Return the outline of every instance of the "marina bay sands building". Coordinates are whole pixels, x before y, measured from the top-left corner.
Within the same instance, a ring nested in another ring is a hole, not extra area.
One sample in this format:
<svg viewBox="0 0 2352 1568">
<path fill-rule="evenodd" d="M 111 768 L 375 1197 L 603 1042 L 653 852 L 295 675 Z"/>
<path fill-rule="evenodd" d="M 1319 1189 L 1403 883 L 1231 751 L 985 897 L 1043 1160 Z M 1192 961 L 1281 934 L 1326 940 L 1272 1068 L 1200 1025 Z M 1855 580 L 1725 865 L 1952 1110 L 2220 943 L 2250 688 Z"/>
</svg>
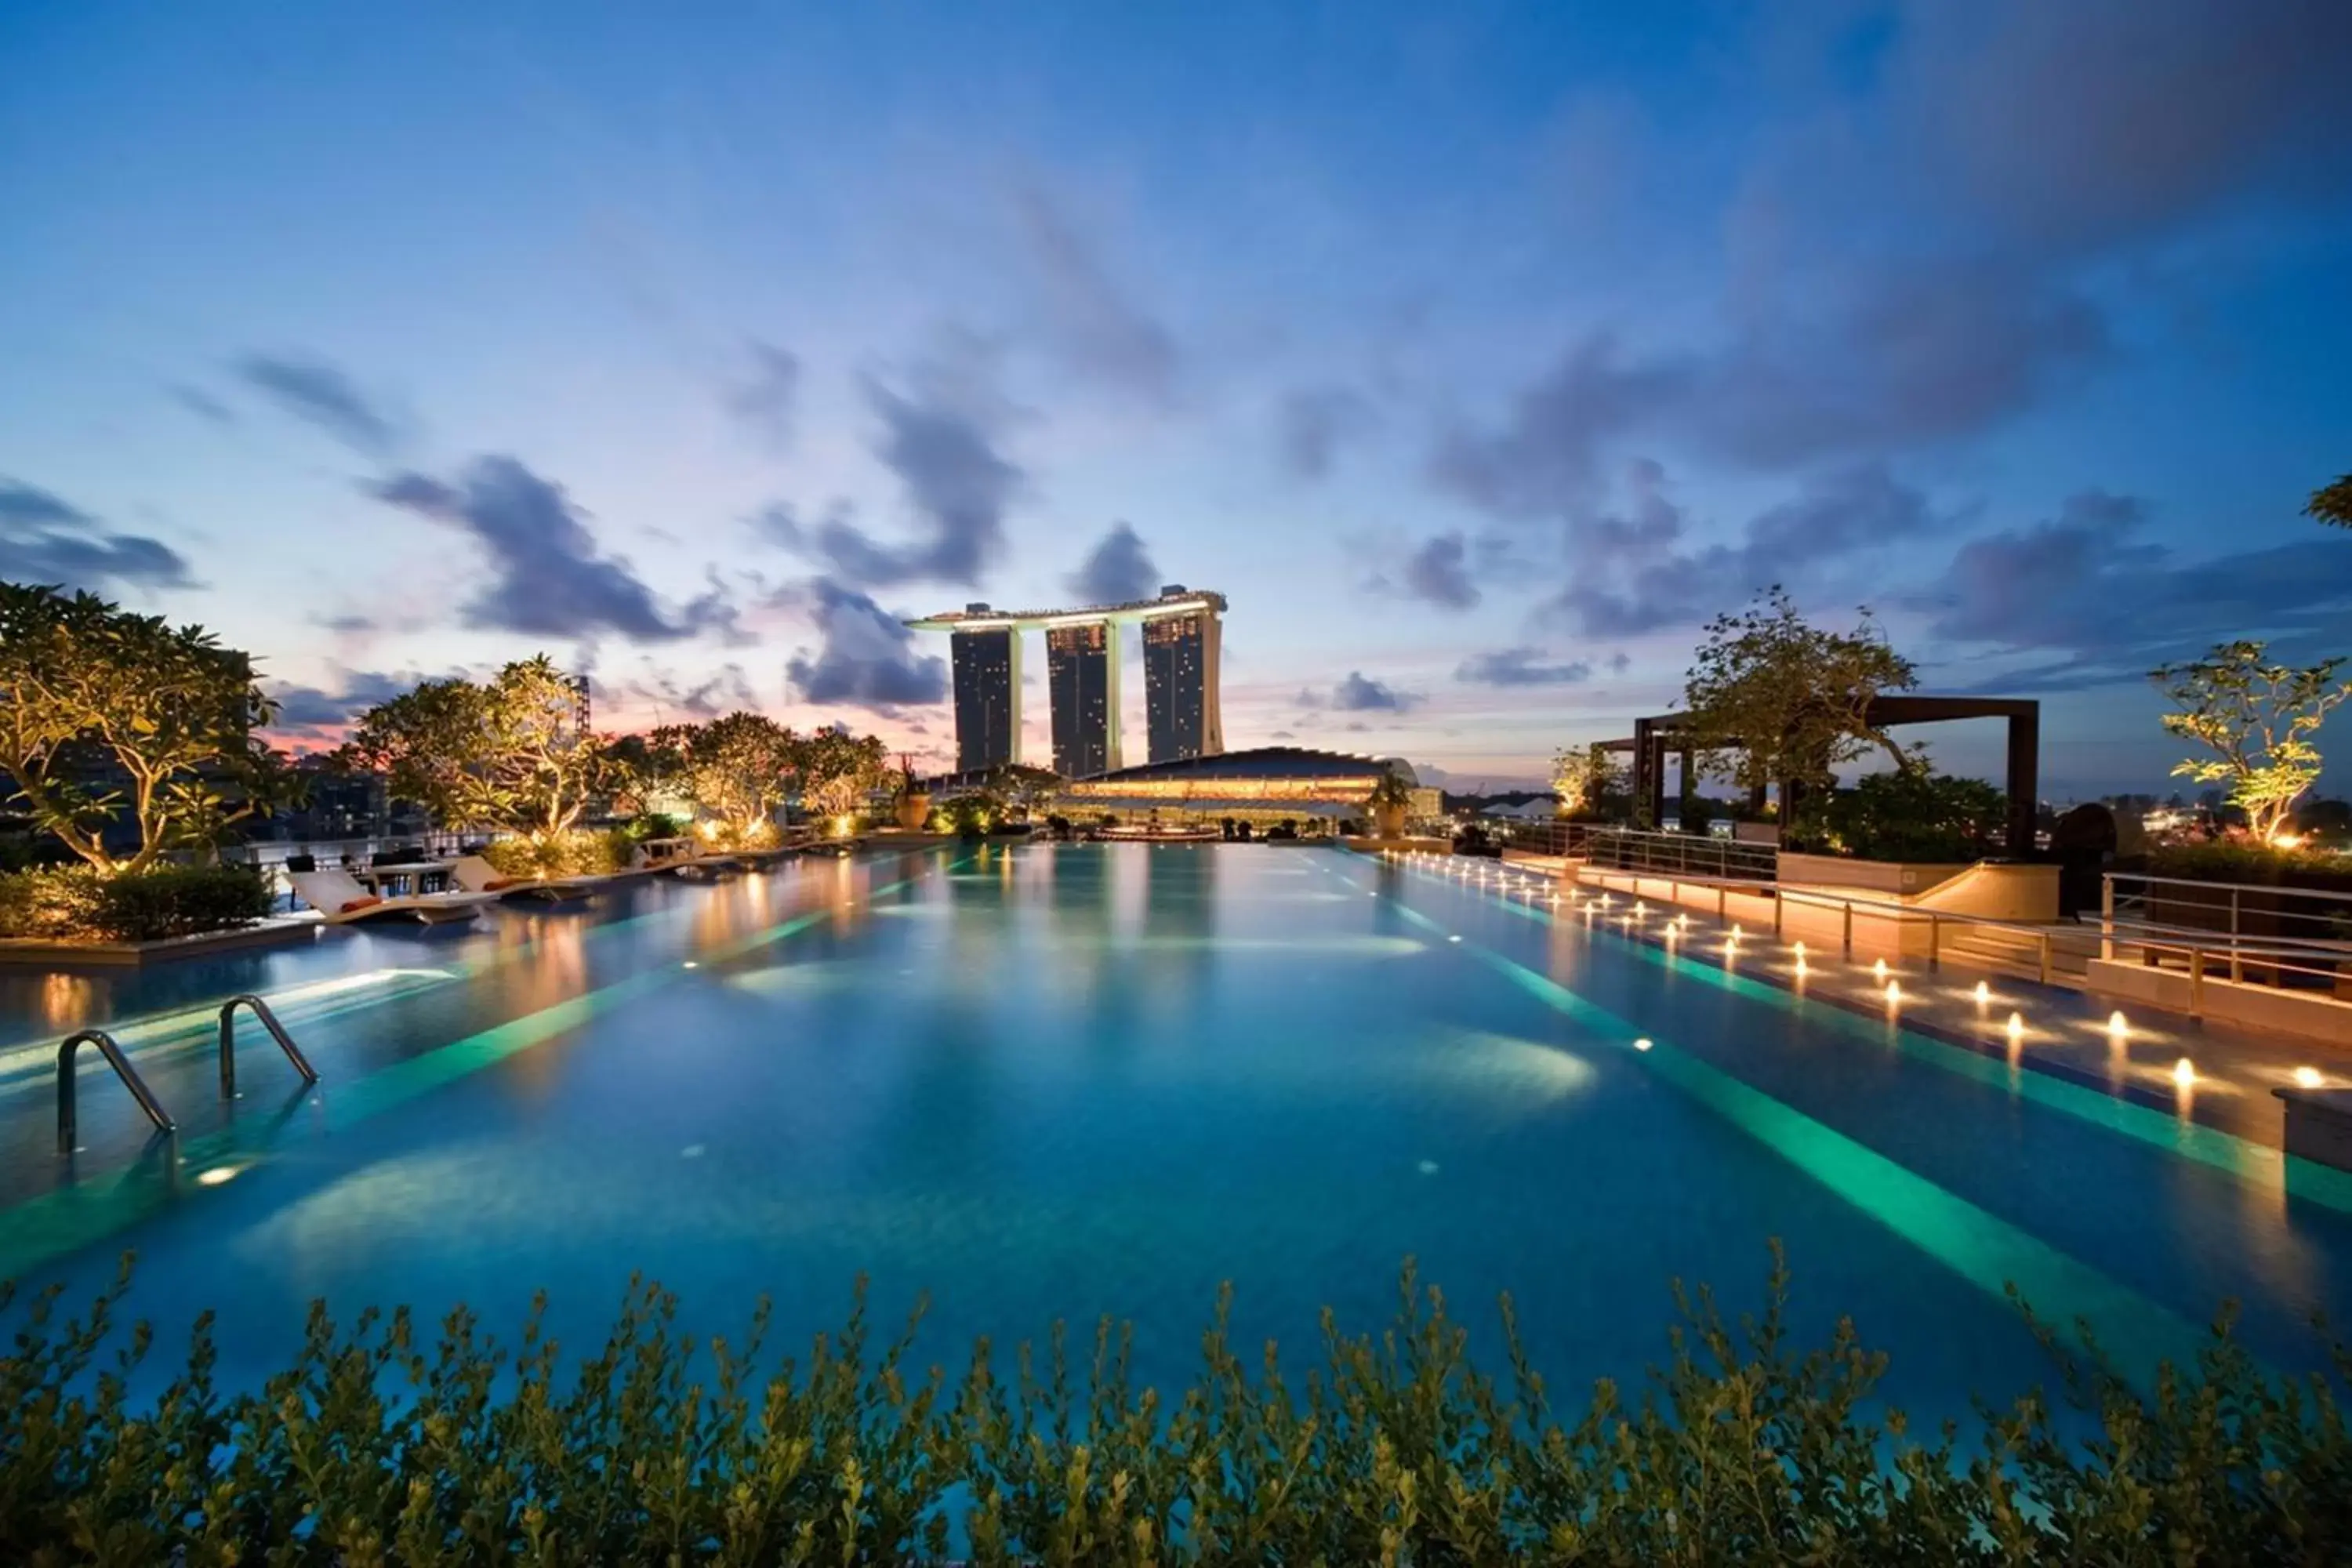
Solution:
<svg viewBox="0 0 2352 1568">
<path fill-rule="evenodd" d="M 1045 632 L 1054 771 L 1066 778 L 1092 777 L 1122 767 L 1119 723 L 1121 680 L 1120 626 L 1139 623 L 1144 652 L 1150 760 L 1155 763 L 1220 754 L 1224 751 L 1219 698 L 1220 617 L 1227 604 L 1221 594 L 1170 585 L 1150 600 L 1065 610 L 1005 612 L 982 604 L 907 623 L 912 629 L 950 633 L 960 772 L 973 772 L 1020 762 L 1021 641 L 1028 630 Z"/>
</svg>

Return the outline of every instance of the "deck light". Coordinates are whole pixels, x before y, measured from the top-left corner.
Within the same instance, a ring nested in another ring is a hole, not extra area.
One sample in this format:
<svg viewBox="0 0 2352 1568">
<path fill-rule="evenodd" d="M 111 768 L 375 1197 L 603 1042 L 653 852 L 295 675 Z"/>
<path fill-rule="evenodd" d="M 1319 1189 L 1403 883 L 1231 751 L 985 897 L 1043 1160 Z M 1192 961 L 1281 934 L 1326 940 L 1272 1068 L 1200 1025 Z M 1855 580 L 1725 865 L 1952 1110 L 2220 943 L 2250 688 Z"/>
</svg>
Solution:
<svg viewBox="0 0 2352 1568">
<path fill-rule="evenodd" d="M 2179 1059 L 2172 1071 L 2172 1076 L 2177 1085 L 2185 1089 L 2192 1088 L 2197 1079 L 2197 1075 L 2190 1058 L 2184 1058 Z"/>
<path fill-rule="evenodd" d="M 1646 1052 L 1652 1048 L 1654 1043 L 1649 1037 L 1639 1037 L 1633 1042 L 1634 1050 Z"/>
<path fill-rule="evenodd" d="M 688 960 L 684 962 L 682 967 L 688 970 L 692 970 L 698 968 L 698 961 Z"/>
<path fill-rule="evenodd" d="M 2021 1041 L 2025 1031 L 2025 1026 L 2021 1014 L 2013 1011 L 2010 1016 L 2007 1025 L 2007 1034 L 2012 1043 Z"/>
<path fill-rule="evenodd" d="M 1451 934 L 1448 938 L 1449 942 L 1457 943 L 1461 942 L 1463 939 L 1459 934 Z"/>
<path fill-rule="evenodd" d="M 201 1184 L 210 1186 L 225 1184 L 238 1173 L 238 1168 L 232 1165 L 216 1165 L 201 1172 L 195 1179 Z"/>
<path fill-rule="evenodd" d="M 1898 982 L 1889 981 L 1885 987 L 1885 998 L 1890 1008 L 1899 1005 L 1902 996 Z"/>
<path fill-rule="evenodd" d="M 1886 981 L 1887 973 L 1887 966 L 1885 960 L 1881 958 L 1874 962 L 1873 973 L 1875 979 L 1881 982 Z"/>
<path fill-rule="evenodd" d="M 2324 1076 L 2315 1068 L 2305 1066 L 2296 1068 L 2294 1072 L 2294 1080 L 2298 1087 L 2308 1089 L 2320 1089 L 2325 1083 Z"/>
<path fill-rule="evenodd" d="M 1990 1004 L 1990 998 L 1989 984 L 1979 980 L 1974 990 L 1974 1000 L 1980 1008 Z"/>
<path fill-rule="evenodd" d="M 2123 1011 L 2117 1010 L 2112 1013 L 2107 1023 L 2107 1028 L 2110 1035 L 2116 1041 L 2120 1042 L 2128 1036 L 2129 1027 Z"/>
</svg>

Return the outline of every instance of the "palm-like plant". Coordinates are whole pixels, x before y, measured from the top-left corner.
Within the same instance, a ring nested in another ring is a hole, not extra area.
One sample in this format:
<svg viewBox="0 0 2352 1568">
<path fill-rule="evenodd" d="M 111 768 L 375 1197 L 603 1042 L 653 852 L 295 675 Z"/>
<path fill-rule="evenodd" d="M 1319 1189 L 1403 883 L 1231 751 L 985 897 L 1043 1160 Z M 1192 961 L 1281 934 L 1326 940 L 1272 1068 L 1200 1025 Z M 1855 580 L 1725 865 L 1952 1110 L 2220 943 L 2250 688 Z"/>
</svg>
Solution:
<svg viewBox="0 0 2352 1568">
<path fill-rule="evenodd" d="M 2352 474 L 2347 474 L 2312 493 L 2304 512 L 2317 521 L 2340 527 L 2352 528 Z"/>
</svg>

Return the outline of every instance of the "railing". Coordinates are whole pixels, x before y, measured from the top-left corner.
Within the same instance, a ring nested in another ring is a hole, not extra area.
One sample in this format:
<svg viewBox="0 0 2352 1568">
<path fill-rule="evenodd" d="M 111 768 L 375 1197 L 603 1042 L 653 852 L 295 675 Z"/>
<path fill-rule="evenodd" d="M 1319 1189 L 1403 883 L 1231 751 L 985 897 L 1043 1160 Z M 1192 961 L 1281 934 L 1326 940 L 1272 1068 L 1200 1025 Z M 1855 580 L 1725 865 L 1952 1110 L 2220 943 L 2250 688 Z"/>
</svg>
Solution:
<svg viewBox="0 0 2352 1568">
<path fill-rule="evenodd" d="M 307 1084 L 315 1084 L 320 1077 L 278 1020 L 260 996 L 242 994 L 226 1001 L 220 1009 L 218 1047 L 221 1090 L 224 1100 L 235 1098 L 235 1014 L 241 1005 L 248 1009 L 258 1019 Z"/>
<path fill-rule="evenodd" d="M 1692 874 L 1768 882 L 1777 879 L 1778 856 L 1774 847 L 1698 835 L 1600 827 L 1591 834 L 1584 851 L 1590 863 L 1597 868 L 1633 871 L 1659 871 L 1680 875 Z"/>
<path fill-rule="evenodd" d="M 2192 994 L 2200 998 L 2210 970 L 2237 984 L 2263 984 L 2286 990 L 2318 990 L 2352 997 L 2352 892 L 2157 877 L 2136 873 L 2108 873 L 2104 879 L 2100 930 L 2101 957 L 2162 967 L 2176 965 L 2188 971 Z"/>
<path fill-rule="evenodd" d="M 58 1060 L 58 1136 L 59 1154 L 69 1154 L 74 1151 L 77 1124 L 76 1059 L 80 1045 L 94 1044 L 159 1132 L 174 1131 L 175 1124 L 108 1032 L 87 1028 L 68 1038 L 60 1045 Z"/>
</svg>

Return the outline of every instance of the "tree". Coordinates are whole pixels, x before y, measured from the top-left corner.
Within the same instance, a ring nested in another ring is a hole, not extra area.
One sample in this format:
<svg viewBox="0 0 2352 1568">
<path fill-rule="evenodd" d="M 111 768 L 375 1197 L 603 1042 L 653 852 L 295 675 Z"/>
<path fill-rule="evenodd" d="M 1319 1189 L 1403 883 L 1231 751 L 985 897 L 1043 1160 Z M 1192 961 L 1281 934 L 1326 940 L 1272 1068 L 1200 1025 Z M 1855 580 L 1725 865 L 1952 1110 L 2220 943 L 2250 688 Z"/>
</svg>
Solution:
<svg viewBox="0 0 2352 1568">
<path fill-rule="evenodd" d="M 1565 750 L 1556 755 L 1553 766 L 1553 787 L 1562 816 L 1581 820 L 1591 820 L 1610 816 L 1622 805 L 1622 772 L 1612 754 L 1601 743 L 1593 743 L 1581 751 Z"/>
<path fill-rule="evenodd" d="M 543 845 L 571 832 L 588 807 L 619 784 L 624 772 L 608 742 L 582 725 L 575 683 L 544 655 L 507 665 L 487 684 L 458 679 L 427 682 L 364 713 L 346 751 L 351 761 L 386 772 L 394 795 L 424 805 L 445 826 L 516 832 Z"/>
<path fill-rule="evenodd" d="M 1877 749 L 1904 773 L 1920 766 L 1922 759 L 1869 721 L 1869 704 L 1881 694 L 1916 686 L 1914 666 L 1891 648 L 1866 607 L 1855 630 L 1842 635 L 1806 624 L 1783 589 L 1775 584 L 1742 613 L 1715 617 L 1685 680 L 1687 727 L 1679 738 L 1689 742 L 1704 771 L 1750 789 L 1777 784 L 1781 790 L 1783 826 L 1791 830 L 1818 822 L 1820 799 L 1834 787 L 1834 768 Z"/>
<path fill-rule="evenodd" d="M 2352 474 L 2347 474 L 2313 493 L 2307 500 L 2304 514 L 2320 521 L 2340 527 L 2352 528 Z"/>
<path fill-rule="evenodd" d="M 739 843 L 759 833 L 785 798 L 803 764 L 803 742 L 791 730 L 755 711 L 738 711 L 706 723 L 666 726 L 646 736 L 645 749 L 656 775 L 672 777 L 697 805 L 718 821 L 730 840 Z"/>
<path fill-rule="evenodd" d="M 2297 801 L 2319 778 L 2324 764 L 2315 739 L 2328 711 L 2352 696 L 2352 681 L 2339 682 L 2336 674 L 2348 660 L 2339 657 L 2305 668 L 2268 663 L 2263 641 L 2239 640 L 2215 647 L 2204 659 L 2159 668 L 2150 675 L 2179 711 L 2164 715 L 2161 722 L 2172 735 L 2206 746 L 2215 756 L 2185 760 L 2173 767 L 2172 774 L 2208 784 L 2226 784 L 2228 801 L 2244 811 L 2253 837 L 2266 843 L 2279 834 Z"/>
<path fill-rule="evenodd" d="M 142 872 L 170 850 L 214 847 L 230 826 L 296 796 L 300 785 L 281 757 L 253 734 L 275 717 L 276 705 L 255 685 L 247 656 L 224 647 L 204 628 L 128 613 L 84 591 L 68 597 L 53 587 L 0 583 L 0 763 L 34 823 L 102 872 Z M 107 829 L 126 816 L 136 830 L 135 847 L 120 857 L 106 846 Z"/>
<path fill-rule="evenodd" d="M 879 736 L 854 737 L 843 729 L 827 728 L 803 738 L 799 744 L 799 773 L 803 806 L 813 814 L 835 817 L 851 815 L 860 808 L 873 791 L 882 786 L 887 772 L 887 751 Z"/>
</svg>

